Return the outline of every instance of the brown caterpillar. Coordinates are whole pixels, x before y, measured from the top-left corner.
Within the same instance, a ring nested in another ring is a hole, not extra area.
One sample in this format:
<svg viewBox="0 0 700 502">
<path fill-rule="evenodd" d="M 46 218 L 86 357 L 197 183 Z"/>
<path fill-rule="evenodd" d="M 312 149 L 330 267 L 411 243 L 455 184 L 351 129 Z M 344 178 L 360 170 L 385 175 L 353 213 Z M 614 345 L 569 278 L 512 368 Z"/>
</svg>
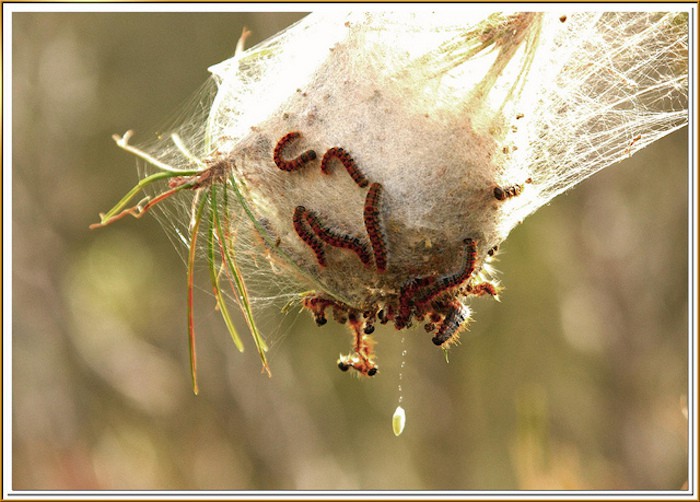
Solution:
<svg viewBox="0 0 700 502">
<path fill-rule="evenodd" d="M 371 256 L 366 246 L 360 242 L 359 238 L 337 233 L 325 226 L 320 220 L 317 214 L 312 211 L 307 209 L 304 216 L 307 222 L 313 231 L 322 241 L 331 246 L 350 250 L 356 253 L 361 262 L 366 266 L 371 265 Z"/>
<path fill-rule="evenodd" d="M 373 340 L 364 333 L 363 326 L 364 322 L 357 312 L 349 311 L 348 316 L 349 324 L 353 332 L 353 352 L 347 355 L 341 355 L 338 361 L 338 366 L 342 371 L 346 371 L 351 368 L 366 376 L 373 376 L 377 373 L 378 369 L 374 361 L 373 344 Z"/>
<path fill-rule="evenodd" d="M 376 268 L 379 273 L 386 271 L 388 257 L 386 239 L 381 223 L 381 202 L 383 191 L 382 185 L 378 183 L 372 183 L 366 197 L 364 207 L 364 221 L 366 229 L 368 233 L 373 250 Z"/>
<path fill-rule="evenodd" d="M 505 187 L 498 186 L 494 187 L 493 192 L 494 197 L 498 200 L 501 201 L 505 200 L 509 198 L 515 197 L 521 194 L 524 188 L 524 184 L 517 184 Z M 531 183 L 533 179 L 529 178 L 524 183 Z"/>
<path fill-rule="evenodd" d="M 329 163 L 334 156 L 341 162 L 355 183 L 359 186 L 363 188 L 368 186 L 369 182 L 362 172 L 357 166 L 349 153 L 342 148 L 338 147 L 334 147 L 326 151 L 321 161 L 321 171 L 325 174 L 329 174 Z"/>
<path fill-rule="evenodd" d="M 482 296 L 488 294 L 492 296 L 497 299 L 499 295 L 499 288 L 488 282 L 484 282 L 473 285 L 467 285 L 466 292 L 471 295 L 478 296 Z"/>
<path fill-rule="evenodd" d="M 311 311 L 313 313 L 315 321 L 318 326 L 323 326 L 328 322 L 325 314 L 326 309 L 330 307 L 333 311 L 333 315 L 336 320 L 343 316 L 342 312 L 346 309 L 343 305 L 333 300 L 313 295 L 309 295 L 304 298 L 302 303 L 304 307 Z"/>
<path fill-rule="evenodd" d="M 469 310 L 458 302 L 454 302 L 450 304 L 449 309 L 436 334 L 432 339 L 434 344 L 440 346 L 453 339 L 461 328 L 469 318 Z"/>
<path fill-rule="evenodd" d="M 289 132 L 279 140 L 275 147 L 273 154 L 273 159 L 278 168 L 284 171 L 290 172 L 298 170 L 307 163 L 316 159 L 316 152 L 313 150 L 309 150 L 305 151 L 295 158 L 290 160 L 286 160 L 282 158 L 282 151 L 289 143 L 302 136 L 300 132 Z"/>
<path fill-rule="evenodd" d="M 464 266 L 461 270 L 453 274 L 440 277 L 433 283 L 419 294 L 418 299 L 418 303 L 425 304 L 443 292 L 458 286 L 468 280 L 475 269 L 477 258 L 477 242 L 470 238 L 463 240 L 466 247 L 466 256 Z"/>
<path fill-rule="evenodd" d="M 400 291 L 398 313 L 394 320 L 395 327 L 400 330 L 408 326 L 413 315 L 415 304 L 414 299 L 417 292 L 422 288 L 424 288 L 436 280 L 431 275 L 426 277 L 414 278 L 408 281 L 401 287 Z"/>
<path fill-rule="evenodd" d="M 322 267 L 326 266 L 325 252 L 323 244 L 309 229 L 305 221 L 304 222 L 308 210 L 302 206 L 296 206 L 293 216 L 293 223 L 295 231 L 304 242 L 314 251 L 318 264 Z"/>
</svg>

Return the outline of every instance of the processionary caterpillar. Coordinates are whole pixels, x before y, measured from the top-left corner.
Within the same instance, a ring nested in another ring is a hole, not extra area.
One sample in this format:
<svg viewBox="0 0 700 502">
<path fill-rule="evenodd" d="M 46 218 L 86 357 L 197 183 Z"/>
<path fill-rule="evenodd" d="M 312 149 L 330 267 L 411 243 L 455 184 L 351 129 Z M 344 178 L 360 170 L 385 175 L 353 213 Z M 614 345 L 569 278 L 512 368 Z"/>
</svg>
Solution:
<svg viewBox="0 0 700 502">
<path fill-rule="evenodd" d="M 469 318 L 469 310 L 458 302 L 455 302 L 450 305 L 450 308 L 437 333 L 432 339 L 434 344 L 440 346 L 453 339 L 460 329 Z"/>
<path fill-rule="evenodd" d="M 310 231 L 305 220 L 305 216 L 308 210 L 303 206 L 296 206 L 293 216 L 293 223 L 295 231 L 304 242 L 314 251 L 318 264 L 322 267 L 326 265 L 325 252 L 323 244 L 316 236 L 313 232 Z"/>
<path fill-rule="evenodd" d="M 304 216 L 307 222 L 313 231 L 322 241 L 331 246 L 350 250 L 356 253 L 361 262 L 368 267 L 371 263 L 371 256 L 366 246 L 356 237 L 352 237 L 348 235 L 336 233 L 332 230 L 323 224 L 317 214 L 311 210 L 306 209 Z"/>
<path fill-rule="evenodd" d="M 463 240 L 466 247 L 466 254 L 465 263 L 462 269 L 453 274 L 440 277 L 435 282 L 420 293 L 418 299 L 418 303 L 425 304 L 443 292 L 458 286 L 468 280 L 474 271 L 476 266 L 477 256 L 477 242 L 470 238 Z"/>
<path fill-rule="evenodd" d="M 383 189 L 382 185 L 378 183 L 372 183 L 366 197 L 364 207 L 364 223 L 370 239 L 374 254 L 375 264 L 378 272 L 386 272 L 388 256 L 386 238 L 382 225 L 381 218 L 381 209 Z"/>
<path fill-rule="evenodd" d="M 316 152 L 313 150 L 308 150 L 303 152 L 297 157 L 290 160 L 286 160 L 282 158 L 282 152 L 287 145 L 294 140 L 302 136 L 300 132 L 289 132 L 278 141 L 275 147 L 273 155 L 273 159 L 278 168 L 284 171 L 290 172 L 298 170 L 304 166 L 307 163 L 316 159 Z"/>
<path fill-rule="evenodd" d="M 326 151 L 321 161 L 321 171 L 325 174 L 329 174 L 329 164 L 332 158 L 337 158 L 343 165 L 355 183 L 359 186 L 363 188 L 368 186 L 369 182 L 368 180 L 357 166 L 349 153 L 342 148 L 338 147 L 333 147 Z"/>
<path fill-rule="evenodd" d="M 509 186 L 504 187 L 498 186 L 494 187 L 493 192 L 494 197 L 500 201 L 506 200 L 506 199 L 518 196 L 523 192 L 524 186 L 523 184 L 516 184 Z M 533 179 L 529 178 L 524 183 L 531 183 Z"/>
</svg>

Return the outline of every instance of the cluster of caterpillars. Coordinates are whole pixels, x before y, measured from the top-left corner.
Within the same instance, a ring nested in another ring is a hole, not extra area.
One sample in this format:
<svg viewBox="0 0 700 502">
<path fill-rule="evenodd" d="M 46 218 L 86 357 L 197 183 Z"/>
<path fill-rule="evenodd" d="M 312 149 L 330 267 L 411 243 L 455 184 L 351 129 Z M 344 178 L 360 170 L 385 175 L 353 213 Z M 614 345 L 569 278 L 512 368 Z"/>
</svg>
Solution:
<svg viewBox="0 0 700 502">
<path fill-rule="evenodd" d="M 459 333 L 466 325 L 469 319 L 469 309 L 458 300 L 457 296 L 481 296 L 485 294 L 498 298 L 499 288 L 490 282 L 475 282 L 475 272 L 478 261 L 477 251 L 479 242 L 467 237 L 463 242 L 464 248 L 464 262 L 459 270 L 440 276 L 426 276 L 410 279 L 401 287 L 396 308 L 390 305 L 388 315 L 398 330 L 411 326 L 414 317 L 419 321 L 428 320 L 424 326 L 427 332 L 436 332 L 431 341 L 436 345 L 445 348 L 457 342 Z"/>
<path fill-rule="evenodd" d="M 371 248 L 371 255 L 366 244 L 358 237 L 337 232 L 325 224 L 320 216 L 312 210 L 300 205 L 296 207 L 293 216 L 293 225 L 296 233 L 312 250 L 320 267 L 326 267 L 325 245 L 353 251 L 366 267 L 371 267 L 373 258 L 377 272 L 382 273 L 386 271 L 388 263 L 387 256 L 387 243 L 381 219 L 383 188 L 380 183 L 371 183 L 357 166 L 354 160 L 347 151 L 339 147 L 334 147 L 327 150 L 321 160 L 320 169 L 323 174 L 330 175 L 333 159 L 337 159 L 344 167 L 355 183 L 361 188 L 369 187 L 364 204 L 364 221 Z M 288 144 L 301 137 L 301 133 L 294 131 L 288 133 L 277 142 L 273 154 L 273 160 L 278 168 L 287 172 L 297 171 L 318 158 L 316 152 L 308 149 L 292 159 L 285 158 L 283 154 Z"/>
<path fill-rule="evenodd" d="M 460 297 L 489 295 L 498 299 L 499 287 L 489 282 L 477 280 L 475 272 L 479 269 L 478 241 L 466 237 L 463 241 L 464 264 L 457 270 L 443 275 L 430 275 L 411 278 L 402 285 L 397 296 L 365 310 L 359 310 L 321 294 L 308 294 L 303 301 L 303 306 L 312 313 L 318 326 L 326 325 L 329 309 L 337 322 L 350 325 L 353 333 L 353 351 L 347 355 L 342 355 L 338 361 L 339 368 L 344 371 L 352 368 L 362 375 L 373 376 L 379 371 L 374 360 L 372 333 L 377 319 L 382 325 L 392 322 L 398 330 L 410 327 L 414 319 L 423 323 L 426 331 L 433 334 L 432 340 L 435 345 L 445 348 L 458 342 L 460 332 L 468 325 L 470 310 L 461 302 Z M 359 187 L 368 189 L 365 199 L 363 216 L 370 246 L 357 237 L 337 232 L 325 224 L 317 213 L 303 206 L 296 206 L 293 216 L 293 226 L 299 238 L 311 248 L 320 267 L 326 267 L 326 245 L 354 252 L 362 264 L 369 269 L 373 262 L 378 273 L 386 272 L 388 265 L 387 242 L 382 222 L 382 204 L 383 188 L 381 184 L 370 182 L 347 151 L 339 147 L 327 149 L 321 160 L 321 172 L 328 176 L 333 159 L 338 160 Z M 288 144 L 302 136 L 295 131 L 287 134 L 278 141 L 273 152 L 273 160 L 278 168 L 287 172 L 297 171 L 317 159 L 315 150 L 307 150 L 291 160 L 282 155 Z M 520 195 L 524 188 L 523 184 L 507 186 L 495 186 L 492 193 L 495 200 L 502 201 Z M 498 250 L 495 245 L 487 254 L 491 256 Z M 532 182 L 529 178 L 524 183 Z"/>
<path fill-rule="evenodd" d="M 393 323 L 398 330 L 410 327 L 414 319 L 424 323 L 426 331 L 433 334 L 432 340 L 434 344 L 445 349 L 458 342 L 459 334 L 468 325 L 470 310 L 457 297 L 480 296 L 487 294 L 498 298 L 499 288 L 493 283 L 476 281 L 474 272 L 477 266 L 477 241 L 470 239 L 464 239 L 464 262 L 459 270 L 440 276 L 426 276 L 410 279 L 401 287 L 399 296 L 364 310 L 356 309 L 320 294 L 308 294 L 303 301 L 303 306 L 313 313 L 318 326 L 326 325 L 327 321 L 327 311 L 331 311 L 334 319 L 341 324 L 348 324 L 354 333 L 353 353 L 341 356 L 337 364 L 343 372 L 351 368 L 363 375 L 372 376 L 377 373 L 377 366 L 374 360 L 372 335 L 377 321 L 382 324 Z"/>
</svg>

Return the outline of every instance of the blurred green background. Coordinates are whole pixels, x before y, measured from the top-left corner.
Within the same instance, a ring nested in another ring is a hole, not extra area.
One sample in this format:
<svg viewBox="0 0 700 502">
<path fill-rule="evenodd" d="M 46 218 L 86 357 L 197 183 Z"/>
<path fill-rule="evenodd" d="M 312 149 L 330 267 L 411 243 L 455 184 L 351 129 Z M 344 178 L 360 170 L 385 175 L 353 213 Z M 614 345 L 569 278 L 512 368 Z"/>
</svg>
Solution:
<svg viewBox="0 0 700 502">
<path fill-rule="evenodd" d="M 13 316 L 13 489 L 224 489 L 228 490 L 375 489 L 415 490 L 568 489 L 679 489 L 687 478 L 687 421 L 683 412 L 688 380 L 688 201 L 687 130 L 683 130 L 590 179 L 530 217 L 506 240 L 496 265 L 506 288 L 500 304 L 486 299 L 473 302 L 475 321 L 459 347 L 451 351 L 449 365 L 421 330 L 402 335 L 385 326 L 377 332 L 380 375 L 360 381 L 338 371 L 335 360 L 350 344 L 346 329 L 333 323 L 317 329 L 308 315 L 279 316 L 269 355 L 273 378 L 265 377 L 248 335 L 245 354 L 237 353 L 214 307 L 203 272 L 197 301 L 200 396 L 190 392 L 186 323 L 186 266 L 155 218 L 128 219 L 96 232 L 87 229 L 137 181 L 136 160 L 115 146 L 110 135 L 134 128 L 141 141 L 176 111 L 209 76 L 205 68 L 230 56 L 244 24 L 252 30 L 250 47 L 300 18 L 303 14 L 237 13 L 18 13 L 13 16 L 12 312 Z M 390 420 L 397 402 L 402 349 L 408 350 L 401 383 L 408 424 L 402 437 L 393 437 Z"/>
</svg>

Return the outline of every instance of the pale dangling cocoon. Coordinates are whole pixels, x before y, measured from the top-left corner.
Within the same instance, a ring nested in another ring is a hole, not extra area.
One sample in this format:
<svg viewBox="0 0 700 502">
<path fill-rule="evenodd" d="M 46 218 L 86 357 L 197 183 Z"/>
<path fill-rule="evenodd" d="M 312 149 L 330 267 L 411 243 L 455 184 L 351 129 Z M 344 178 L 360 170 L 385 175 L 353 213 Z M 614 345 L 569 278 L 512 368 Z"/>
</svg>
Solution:
<svg viewBox="0 0 700 502">
<path fill-rule="evenodd" d="M 396 409 L 392 418 L 392 427 L 395 437 L 401 435 L 405 427 L 406 417 L 405 410 L 399 405 Z"/>
</svg>

